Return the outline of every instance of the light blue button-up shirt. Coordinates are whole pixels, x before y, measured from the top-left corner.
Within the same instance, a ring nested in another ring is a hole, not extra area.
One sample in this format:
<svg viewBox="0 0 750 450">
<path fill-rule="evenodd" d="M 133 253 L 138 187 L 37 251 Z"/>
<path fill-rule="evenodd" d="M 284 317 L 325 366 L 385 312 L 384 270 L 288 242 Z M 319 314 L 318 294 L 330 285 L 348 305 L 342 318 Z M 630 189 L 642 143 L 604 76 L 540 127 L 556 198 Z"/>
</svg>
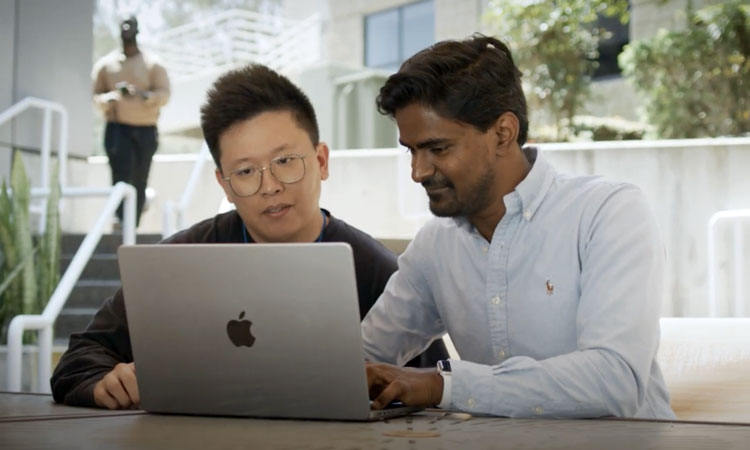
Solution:
<svg viewBox="0 0 750 450">
<path fill-rule="evenodd" d="M 556 171 L 530 148 L 531 171 L 515 190 L 503 198 L 507 210 L 488 243 L 465 218 L 434 218 L 421 229 L 399 260 L 399 269 L 362 323 L 364 347 L 367 359 L 402 365 L 425 349 L 431 341 L 448 332 L 462 360 L 452 360 L 451 407 L 470 412 L 515 417 L 592 417 L 609 416 L 674 419 L 665 383 L 656 360 L 665 255 L 655 221 L 642 193 L 633 185 L 606 181 L 599 177 L 567 176 Z"/>
</svg>

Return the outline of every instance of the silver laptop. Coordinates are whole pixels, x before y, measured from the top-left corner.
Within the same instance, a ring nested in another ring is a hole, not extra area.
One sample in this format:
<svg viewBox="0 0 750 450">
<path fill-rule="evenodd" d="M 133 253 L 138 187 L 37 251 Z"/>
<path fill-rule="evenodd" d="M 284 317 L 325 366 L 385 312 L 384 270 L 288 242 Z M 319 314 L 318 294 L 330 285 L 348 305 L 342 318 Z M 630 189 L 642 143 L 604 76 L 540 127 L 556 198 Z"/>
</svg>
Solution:
<svg viewBox="0 0 750 450">
<path fill-rule="evenodd" d="M 352 251 L 346 243 L 317 243 L 311 244 L 203 244 L 121 246 L 117 251 L 142 408 L 147 411 L 168 413 L 347 420 L 374 420 L 405 414 L 419 409 L 403 407 L 372 411 L 370 407 L 361 338 L 359 309 Z"/>
</svg>

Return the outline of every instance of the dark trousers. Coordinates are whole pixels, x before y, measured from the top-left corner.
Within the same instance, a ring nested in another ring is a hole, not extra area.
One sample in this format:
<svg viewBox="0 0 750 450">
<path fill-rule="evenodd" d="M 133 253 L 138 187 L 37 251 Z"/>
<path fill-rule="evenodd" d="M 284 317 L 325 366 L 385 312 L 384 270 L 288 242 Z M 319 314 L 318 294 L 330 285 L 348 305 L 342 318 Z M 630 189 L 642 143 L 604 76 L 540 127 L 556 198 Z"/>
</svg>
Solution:
<svg viewBox="0 0 750 450">
<path fill-rule="evenodd" d="M 112 177 L 112 184 L 122 181 L 132 185 L 137 189 L 136 225 L 139 223 L 145 200 L 145 192 L 151 163 L 158 146 L 158 132 L 156 126 L 134 126 L 117 123 L 108 122 L 105 130 L 104 145 L 111 169 Z M 121 204 L 117 211 L 117 216 L 122 222 L 123 216 L 123 205 Z"/>
</svg>

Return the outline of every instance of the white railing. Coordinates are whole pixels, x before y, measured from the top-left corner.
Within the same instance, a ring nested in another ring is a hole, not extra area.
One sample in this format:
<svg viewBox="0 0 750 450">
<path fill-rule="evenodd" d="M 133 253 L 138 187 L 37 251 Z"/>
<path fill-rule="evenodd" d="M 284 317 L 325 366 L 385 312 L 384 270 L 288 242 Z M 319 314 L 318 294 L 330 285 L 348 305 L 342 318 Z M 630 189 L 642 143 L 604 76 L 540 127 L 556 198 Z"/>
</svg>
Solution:
<svg viewBox="0 0 750 450">
<path fill-rule="evenodd" d="M 744 243 L 743 222 L 750 222 L 750 209 L 718 211 L 712 215 L 708 223 L 708 251 L 707 249 L 709 312 L 711 317 L 716 317 L 718 313 L 717 288 L 717 281 L 719 269 L 717 259 L 717 230 L 719 223 L 726 222 L 733 224 L 733 243 L 732 248 L 734 273 L 732 277 L 734 288 L 734 300 L 731 314 L 738 317 L 745 316 L 744 284 L 747 280 L 745 273 Z"/>
<path fill-rule="evenodd" d="M 280 16 L 264 14 L 243 10 L 233 9 L 157 34 L 147 42 L 142 42 L 143 46 L 158 55 L 171 77 L 176 80 L 199 75 L 205 71 L 214 70 L 218 67 L 235 67 L 253 62 L 262 63 L 282 72 L 292 67 L 297 67 L 320 60 L 320 16 L 314 15 L 301 21 L 286 19 Z"/>
<path fill-rule="evenodd" d="M 7 369 L 8 391 L 21 391 L 23 334 L 24 330 L 38 330 L 38 343 L 39 347 L 36 385 L 36 392 L 50 393 L 49 381 L 51 374 L 53 327 L 71 292 L 92 255 L 106 227 L 108 227 L 120 203 L 124 200 L 123 219 L 123 244 L 130 245 L 135 244 L 136 191 L 134 187 L 123 182 L 118 182 L 115 186 L 108 188 L 94 188 L 72 187 L 62 189 L 61 197 L 79 197 L 108 196 L 108 200 L 93 227 L 88 233 L 76 252 L 71 262 L 54 291 L 42 314 L 34 315 L 19 315 L 13 318 L 8 328 L 8 354 Z"/>
<path fill-rule="evenodd" d="M 291 73 L 303 67 L 322 60 L 321 44 L 321 18 L 317 15 L 313 15 L 305 19 L 294 23 L 291 27 L 284 29 L 270 41 L 270 45 L 267 51 L 261 54 L 259 62 L 268 66 L 282 73 Z M 246 64 L 253 61 L 244 61 L 240 63 Z"/>
<path fill-rule="evenodd" d="M 66 109 L 62 104 L 33 97 L 26 97 L 0 114 L 0 126 L 30 109 L 39 109 L 43 110 L 42 135 L 42 141 L 40 150 L 41 158 L 40 186 L 32 187 L 31 195 L 39 200 L 39 204 L 32 207 L 32 211 L 40 214 L 40 219 L 38 223 L 38 231 L 41 235 L 44 229 L 46 217 L 44 213 L 46 209 L 47 193 L 49 192 L 51 144 L 52 140 L 52 113 L 58 113 L 60 118 L 58 142 L 59 180 L 60 185 L 63 189 L 67 183 L 68 125 L 68 114 Z"/>
<path fill-rule="evenodd" d="M 201 177 L 203 171 L 206 164 L 211 162 L 212 158 L 207 144 L 204 142 L 199 153 L 185 188 L 179 202 L 176 203 L 170 200 L 165 201 L 163 209 L 162 238 L 166 238 L 178 231 L 183 229 L 186 225 L 184 219 L 185 213 L 191 204 L 193 196 Z"/>
</svg>

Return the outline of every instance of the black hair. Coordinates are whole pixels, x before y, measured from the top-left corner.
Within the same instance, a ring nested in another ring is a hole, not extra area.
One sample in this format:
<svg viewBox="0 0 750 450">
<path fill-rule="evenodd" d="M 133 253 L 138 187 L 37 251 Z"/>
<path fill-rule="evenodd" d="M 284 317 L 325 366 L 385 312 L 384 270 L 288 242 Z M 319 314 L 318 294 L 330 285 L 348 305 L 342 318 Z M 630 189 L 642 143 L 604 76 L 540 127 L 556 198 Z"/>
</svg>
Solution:
<svg viewBox="0 0 750 450">
<path fill-rule="evenodd" d="M 242 68 L 230 71 L 218 78 L 207 94 L 207 101 L 201 108 L 201 125 L 205 140 L 217 167 L 221 172 L 219 141 L 221 134 L 236 123 L 250 119 L 264 112 L 279 111 L 290 111 L 300 127 L 305 130 L 314 146 L 319 143 L 319 133 L 315 112 L 307 96 L 295 85 L 285 77 L 265 66 L 258 64 L 252 64 Z"/>
<path fill-rule="evenodd" d="M 420 103 L 428 106 L 444 117 L 465 122 L 484 132 L 505 112 L 512 112 L 519 121 L 518 145 L 523 146 L 526 142 L 528 129 L 527 106 L 521 83 L 521 73 L 515 65 L 509 48 L 501 40 L 475 33 L 471 38 L 460 41 L 447 40 L 439 42 L 417 53 L 404 62 L 397 73 L 390 76 L 380 91 L 376 101 L 381 114 L 394 116 L 397 111 L 413 103 Z"/>
</svg>

